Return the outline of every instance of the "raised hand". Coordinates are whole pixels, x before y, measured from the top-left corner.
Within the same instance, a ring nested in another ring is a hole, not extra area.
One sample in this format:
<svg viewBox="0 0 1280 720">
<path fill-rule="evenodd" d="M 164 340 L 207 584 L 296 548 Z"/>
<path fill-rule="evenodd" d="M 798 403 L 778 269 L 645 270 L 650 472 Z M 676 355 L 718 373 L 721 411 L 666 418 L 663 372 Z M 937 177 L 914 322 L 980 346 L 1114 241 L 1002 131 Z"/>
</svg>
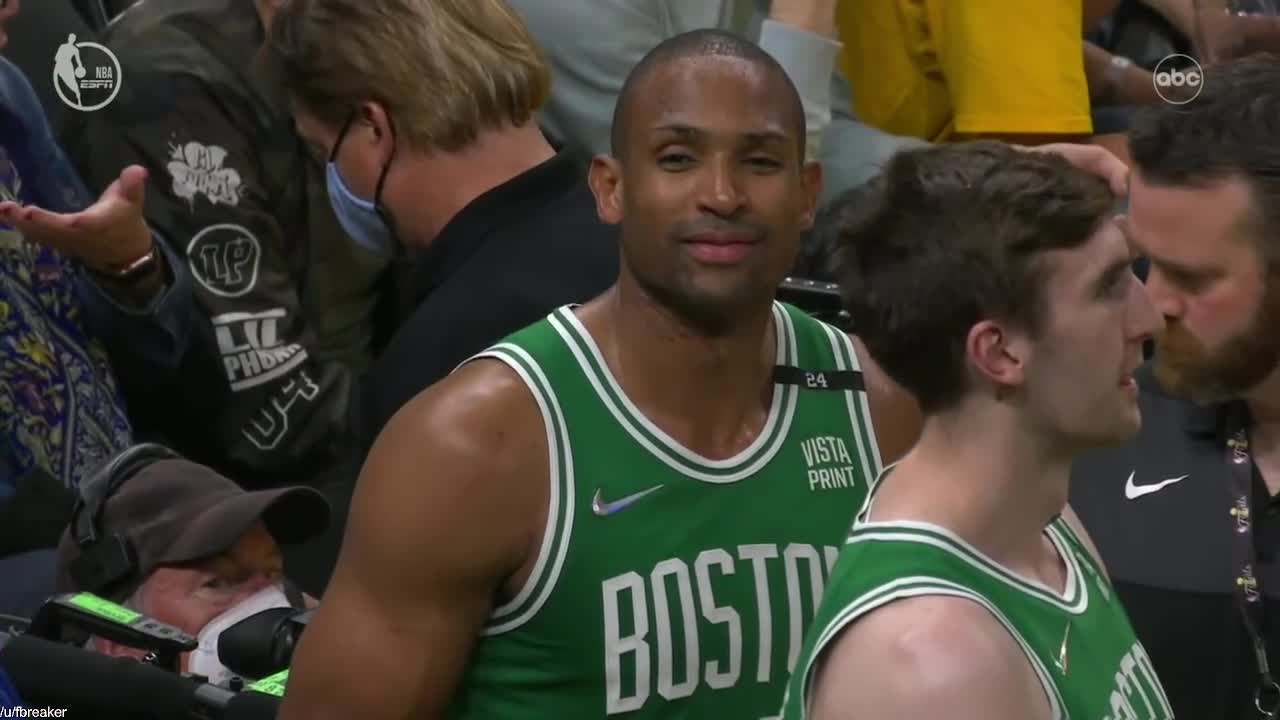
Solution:
<svg viewBox="0 0 1280 720">
<path fill-rule="evenodd" d="M 95 203 L 82 211 L 71 213 L 55 213 L 30 205 L 24 206 L 11 201 L 0 202 L 0 221 L 12 226 L 30 240 L 50 247 L 78 260 L 93 271 L 110 276 L 128 267 L 152 250 L 153 239 L 143 214 L 147 170 L 135 164 L 124 169 L 117 180 L 112 183 Z"/>
</svg>

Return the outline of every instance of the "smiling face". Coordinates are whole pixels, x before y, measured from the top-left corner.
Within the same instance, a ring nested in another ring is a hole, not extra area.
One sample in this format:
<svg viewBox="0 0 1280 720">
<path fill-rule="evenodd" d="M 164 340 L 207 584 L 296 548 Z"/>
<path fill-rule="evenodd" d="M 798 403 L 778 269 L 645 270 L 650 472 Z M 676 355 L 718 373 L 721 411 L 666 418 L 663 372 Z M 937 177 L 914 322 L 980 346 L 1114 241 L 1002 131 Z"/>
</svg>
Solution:
<svg viewBox="0 0 1280 720">
<path fill-rule="evenodd" d="M 777 286 L 793 266 L 802 232 L 811 226 L 820 182 L 820 169 L 803 163 L 804 129 L 785 100 L 785 76 L 753 59 L 710 54 L 673 59 L 653 68 L 641 79 L 629 108 L 618 158 L 599 158 L 592 166 L 592 183 L 604 221 L 622 224 L 623 274 L 652 298 L 705 329 L 734 325 L 742 315 L 757 314 L 771 303 Z"/>
<path fill-rule="evenodd" d="M 1237 397 L 1266 380 L 1280 363 L 1280 287 L 1260 250 L 1263 234 L 1248 183 L 1237 177 L 1197 186 L 1153 185 L 1136 172 L 1131 185 L 1130 222 L 1135 245 L 1152 263 L 1146 283 L 1153 302 L 1166 319 L 1167 327 L 1158 341 L 1155 367 L 1158 380 L 1170 391 L 1207 403 Z"/>
</svg>

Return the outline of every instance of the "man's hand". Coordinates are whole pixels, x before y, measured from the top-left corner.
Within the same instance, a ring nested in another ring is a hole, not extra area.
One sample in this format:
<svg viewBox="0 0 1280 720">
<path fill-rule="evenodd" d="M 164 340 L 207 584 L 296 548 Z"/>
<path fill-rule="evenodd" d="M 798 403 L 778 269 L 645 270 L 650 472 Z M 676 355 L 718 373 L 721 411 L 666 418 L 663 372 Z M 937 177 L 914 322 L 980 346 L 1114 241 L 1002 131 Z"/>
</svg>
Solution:
<svg viewBox="0 0 1280 720">
<path fill-rule="evenodd" d="M 147 171 L 141 166 L 134 165 L 126 168 L 93 205 L 79 212 L 71 213 L 55 213 L 33 206 L 23 206 L 11 201 L 0 202 L 0 220 L 14 227 L 27 238 L 78 260 L 91 270 L 109 276 L 145 255 L 152 247 L 152 234 L 143 216 L 144 192 Z"/>
<path fill-rule="evenodd" d="M 1103 178 L 1108 182 L 1113 193 L 1120 197 L 1127 196 L 1129 173 L 1129 167 L 1109 150 L 1096 145 L 1067 143 L 1051 143 L 1042 145 L 1034 146 L 1013 145 L 1017 149 L 1028 152 L 1047 152 L 1059 155 L 1078 168 Z"/>
</svg>

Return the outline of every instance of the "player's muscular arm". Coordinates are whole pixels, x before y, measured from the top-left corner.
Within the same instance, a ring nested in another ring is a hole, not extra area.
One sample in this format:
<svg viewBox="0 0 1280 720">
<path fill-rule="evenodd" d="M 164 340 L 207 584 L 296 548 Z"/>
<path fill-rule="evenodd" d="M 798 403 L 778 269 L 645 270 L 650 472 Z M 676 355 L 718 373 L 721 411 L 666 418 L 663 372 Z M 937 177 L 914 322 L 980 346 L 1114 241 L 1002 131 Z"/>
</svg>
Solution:
<svg viewBox="0 0 1280 720">
<path fill-rule="evenodd" d="M 393 419 L 376 442 L 359 479 L 350 521 L 336 572 L 322 604 L 295 657 L 280 718 L 286 720 L 442 718 L 482 626 L 505 587 L 517 583 L 545 516 L 547 469 L 545 431 L 533 398 L 512 372 L 498 363 L 481 359 L 418 396 Z"/>
<path fill-rule="evenodd" d="M 915 399 L 904 389 L 892 380 L 874 361 L 859 338 L 851 336 L 868 395 L 873 424 L 883 463 L 887 465 L 900 459 L 916 442 L 921 430 L 923 419 Z"/>
<path fill-rule="evenodd" d="M 920 597 L 896 601 L 866 615 L 832 642 L 813 681 L 809 704 L 811 720 L 935 720 L 943 716 L 949 720 L 1050 720 L 1049 703 L 1027 660 L 1010 634 L 984 609 L 970 600 L 951 597 Z"/>
</svg>

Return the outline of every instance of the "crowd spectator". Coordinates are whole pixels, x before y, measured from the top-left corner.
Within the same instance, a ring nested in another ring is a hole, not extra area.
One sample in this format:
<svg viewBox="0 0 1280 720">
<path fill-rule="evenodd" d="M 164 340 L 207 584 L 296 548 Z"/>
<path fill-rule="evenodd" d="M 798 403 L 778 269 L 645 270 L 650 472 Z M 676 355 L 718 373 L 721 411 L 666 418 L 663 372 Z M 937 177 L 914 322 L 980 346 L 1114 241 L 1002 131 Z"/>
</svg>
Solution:
<svg viewBox="0 0 1280 720">
<path fill-rule="evenodd" d="M 551 58 L 555 81 L 544 119 L 551 132 L 596 154 L 608 152 L 611 115 L 627 74 L 642 55 L 665 39 L 699 28 L 718 28 L 754 39 L 780 62 L 801 94 L 807 120 L 807 157 L 821 160 L 824 168 L 823 201 L 872 178 L 886 159 L 901 148 L 923 144 L 911 139 L 887 134 L 861 122 L 851 113 L 848 84 L 835 67 L 840 47 L 833 36 L 837 0 L 560 0 L 511 0 Z"/>
<path fill-rule="evenodd" d="M 1082 35 L 1110 11 L 1114 1 L 1057 0 L 1034 4 L 1008 0 L 1001 2 L 948 2 L 944 0 L 871 0 L 841 3 L 838 25 L 843 47 L 842 66 L 852 82 L 855 110 L 871 124 L 887 131 L 937 142 L 986 137 L 1028 144 L 1087 139 L 1093 135 L 1091 94 L 1122 105 L 1157 101 L 1150 73 L 1091 45 L 1086 49 Z M 1094 136 L 1093 140 L 1123 152 L 1123 136 Z"/>
<path fill-rule="evenodd" d="M 218 635 L 239 620 L 269 608 L 315 606 L 315 601 L 299 592 L 286 578 L 280 545 L 302 543 L 323 533 L 329 520 L 326 499 L 314 489 L 300 486 L 248 492 L 210 468 L 182 459 L 163 446 L 135 445 L 112 458 L 84 487 L 83 495 L 57 548 L 58 592 L 89 592 L 118 603 L 199 639 L 198 649 L 181 657 L 181 670 L 205 676 L 212 682 L 224 684 L 233 674 L 218 660 Z M 141 658 L 147 651 L 94 637 L 89 647 L 106 655 Z"/>
<path fill-rule="evenodd" d="M 362 451 L 401 406 L 473 354 L 564 304 L 585 302 L 605 290 L 617 274 L 617 239 L 613 229 L 599 221 L 586 179 L 588 158 L 570 148 L 554 146 L 534 120 L 552 85 L 546 60 L 518 16 L 498 0 L 386 0 L 377 4 L 353 0 L 296 0 L 275 20 L 270 49 L 297 111 L 298 128 L 318 158 L 327 159 L 329 184 L 339 215 L 357 237 L 368 236 L 370 242 L 426 250 L 416 259 L 408 287 L 413 314 L 396 333 L 363 386 Z"/>
<path fill-rule="evenodd" d="M 334 214 L 326 187 L 323 158 L 314 158 L 296 133 L 288 98 L 278 78 L 260 62 L 269 22 L 281 0 L 152 0 L 134 5 L 104 30 L 102 41 L 121 60 L 123 84 L 115 100 L 101 110 L 75 114 L 65 131 L 69 151 L 92 187 L 106 185 L 122 165 L 137 163 L 149 170 L 147 219 L 190 271 L 196 300 L 189 340 L 178 368 L 119 362 L 118 371 L 140 436 L 159 439 L 251 487 L 291 483 L 326 484 L 326 472 L 349 455 L 348 414 L 354 386 L 394 323 L 395 295 L 389 288 L 390 248 L 355 243 Z"/>
<path fill-rule="evenodd" d="M 295 0 L 276 17 L 267 53 L 295 107 L 298 130 L 318 161 L 327 163 L 328 187 L 340 220 L 359 242 L 413 255 L 405 286 L 409 315 L 369 370 L 352 409 L 359 461 L 385 425 L 403 405 L 475 353 L 560 306 L 587 301 L 604 291 L 617 275 L 618 251 L 615 230 L 599 221 L 586 178 L 587 156 L 545 138 L 534 116 L 547 97 L 551 80 L 546 60 L 520 20 L 503 2 L 492 0 Z M 335 530 L 319 560 L 323 574 L 336 557 L 341 533 Z M 337 529 L 341 527 L 347 500 L 339 496 Z"/>
<path fill-rule="evenodd" d="M 42 600 L 52 583 L 53 547 L 66 521 L 77 488 L 87 471 L 131 442 L 131 426 L 102 340 L 121 340 L 126 348 L 113 360 L 141 359 L 159 366 L 171 365 L 181 344 L 190 300 L 189 280 L 174 256 L 163 249 L 143 219 L 145 170 L 116 167 L 113 181 L 96 202 L 54 141 L 43 111 L 25 75 L 0 56 L 0 339 L 0 537 L 0 611 L 23 612 Z M 4 44 L 3 26 L 19 12 L 19 2 L 12 0 L 0 9 L 0 50 Z"/>
</svg>

